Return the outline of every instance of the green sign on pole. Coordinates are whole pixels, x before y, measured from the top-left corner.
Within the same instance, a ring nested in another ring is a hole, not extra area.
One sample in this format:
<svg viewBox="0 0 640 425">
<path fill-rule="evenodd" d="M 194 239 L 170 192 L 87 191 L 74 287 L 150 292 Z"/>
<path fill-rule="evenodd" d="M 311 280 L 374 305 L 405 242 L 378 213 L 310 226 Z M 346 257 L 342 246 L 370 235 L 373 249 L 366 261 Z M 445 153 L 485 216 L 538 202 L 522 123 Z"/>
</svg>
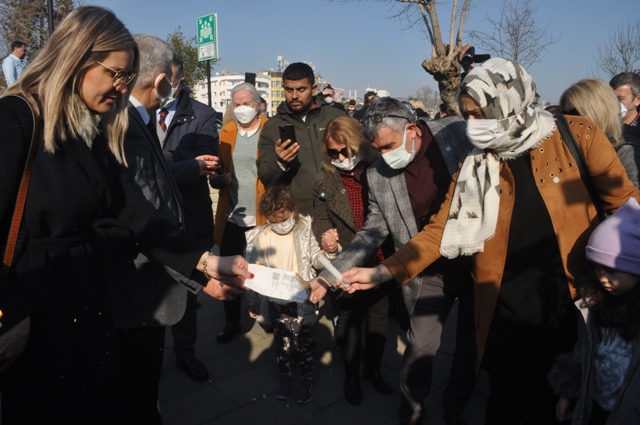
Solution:
<svg viewBox="0 0 640 425">
<path fill-rule="evenodd" d="M 217 13 L 211 14 L 198 18 L 197 23 L 198 60 L 200 61 L 213 60 L 218 58 L 218 35 L 217 31 L 218 27 L 217 18 Z"/>
</svg>

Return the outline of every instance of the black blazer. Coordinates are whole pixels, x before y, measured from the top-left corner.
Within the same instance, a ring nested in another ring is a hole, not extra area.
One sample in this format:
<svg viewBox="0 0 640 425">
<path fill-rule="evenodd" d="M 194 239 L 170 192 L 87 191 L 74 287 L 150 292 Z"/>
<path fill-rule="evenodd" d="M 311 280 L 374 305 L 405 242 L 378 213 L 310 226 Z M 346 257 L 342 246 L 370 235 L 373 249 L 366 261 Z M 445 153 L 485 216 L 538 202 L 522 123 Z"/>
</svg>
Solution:
<svg viewBox="0 0 640 425">
<path fill-rule="evenodd" d="M 114 319 L 116 327 L 168 326 L 177 323 L 183 316 L 186 307 L 187 287 L 195 291 L 201 285 L 189 279 L 191 273 L 184 276 L 149 256 L 149 251 L 142 246 L 139 253 L 136 245 L 132 242 L 129 248 L 119 252 L 117 266 L 110 268 L 109 292 Z M 129 125 L 125 139 L 125 154 L 128 165 L 124 170 L 123 179 L 137 191 L 141 197 L 154 206 L 160 216 L 173 225 L 182 229 L 184 220 L 179 189 L 165 160 L 156 135 L 152 130 L 154 122 L 147 126 L 134 106 L 129 105 Z M 200 254 L 209 248 L 201 244 Z"/>
</svg>

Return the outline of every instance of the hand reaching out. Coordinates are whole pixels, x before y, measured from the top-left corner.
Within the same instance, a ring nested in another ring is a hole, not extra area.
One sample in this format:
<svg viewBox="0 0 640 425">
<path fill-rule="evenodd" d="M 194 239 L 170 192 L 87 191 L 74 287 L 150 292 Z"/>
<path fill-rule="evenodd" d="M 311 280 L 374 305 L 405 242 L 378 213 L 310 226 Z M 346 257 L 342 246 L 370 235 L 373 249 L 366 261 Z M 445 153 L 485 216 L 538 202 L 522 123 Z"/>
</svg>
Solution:
<svg viewBox="0 0 640 425">
<path fill-rule="evenodd" d="M 317 304 L 323 299 L 327 292 L 329 288 L 328 283 L 324 279 L 320 277 L 316 277 L 316 278 L 308 282 L 311 287 L 311 291 L 310 295 L 309 300 L 312 304 Z"/>
<path fill-rule="evenodd" d="M 248 262 L 241 256 L 231 256 L 221 257 L 205 252 L 198 263 L 198 270 L 205 272 L 205 266 L 206 270 L 205 276 L 210 279 L 203 290 L 209 295 L 217 299 L 232 299 L 237 297 L 242 291 L 247 289 L 244 285 L 244 280 L 253 276 L 248 270 Z"/>
<path fill-rule="evenodd" d="M 343 282 L 349 284 L 349 288 L 345 288 L 342 284 L 338 283 L 340 288 L 349 293 L 353 293 L 357 290 L 366 290 L 374 288 L 378 286 L 382 283 L 392 279 L 393 277 L 389 271 L 384 265 L 381 264 L 374 268 L 353 268 L 343 273 Z"/>
</svg>

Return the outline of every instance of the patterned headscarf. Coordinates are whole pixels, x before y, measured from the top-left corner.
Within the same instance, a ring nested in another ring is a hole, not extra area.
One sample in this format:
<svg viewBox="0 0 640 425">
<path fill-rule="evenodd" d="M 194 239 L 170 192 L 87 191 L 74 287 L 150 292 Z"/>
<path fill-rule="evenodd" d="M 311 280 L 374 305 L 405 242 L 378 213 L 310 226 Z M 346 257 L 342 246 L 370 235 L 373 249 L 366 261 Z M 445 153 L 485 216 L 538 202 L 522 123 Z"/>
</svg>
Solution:
<svg viewBox="0 0 640 425">
<path fill-rule="evenodd" d="M 499 208 L 499 161 L 517 158 L 540 144 L 544 138 L 552 132 L 555 124 L 551 114 L 538 108 L 531 107 L 536 95 L 535 85 L 532 78 L 520 64 L 500 58 L 495 58 L 487 61 L 472 70 L 464 80 L 458 93 L 458 103 L 462 94 L 472 97 L 480 106 L 485 119 L 497 119 L 500 130 L 509 130 L 507 137 L 494 139 L 480 145 L 476 144 L 465 160 L 460 170 L 446 225 L 441 242 L 440 251 L 443 256 L 450 258 L 482 252 L 484 248 L 484 242 L 492 238 L 495 234 Z"/>
</svg>

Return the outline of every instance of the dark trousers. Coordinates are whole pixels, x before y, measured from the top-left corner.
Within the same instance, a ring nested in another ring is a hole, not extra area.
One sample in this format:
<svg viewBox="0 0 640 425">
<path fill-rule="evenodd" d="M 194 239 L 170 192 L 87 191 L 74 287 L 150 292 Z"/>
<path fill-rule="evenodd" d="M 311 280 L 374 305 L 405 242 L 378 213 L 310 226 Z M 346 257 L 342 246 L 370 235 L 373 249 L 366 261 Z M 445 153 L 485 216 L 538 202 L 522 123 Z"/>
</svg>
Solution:
<svg viewBox="0 0 640 425">
<path fill-rule="evenodd" d="M 442 330 L 447 317 L 456 299 L 459 299 L 456 339 L 456 346 L 449 384 L 443 393 L 443 405 L 459 410 L 463 410 L 473 392 L 476 377 L 475 370 L 476 349 L 473 310 L 474 299 L 471 279 L 454 280 L 438 274 L 424 276 L 416 305 L 410 317 L 410 327 L 407 333 L 408 344 L 404 354 L 401 370 L 401 390 L 402 400 L 398 415 L 403 419 L 425 417 L 423 401 L 429 393 L 431 385 L 433 360 L 440 346 Z"/>
<path fill-rule="evenodd" d="M 340 346 L 345 365 L 346 376 L 358 376 L 360 371 L 359 366 L 360 359 L 359 354 L 361 342 L 362 325 L 366 317 L 365 332 L 365 366 L 369 368 L 380 368 L 387 335 L 389 311 L 388 291 L 389 285 L 384 285 L 371 291 L 358 291 L 353 294 L 345 294 L 342 299 L 341 310 L 337 326 L 337 341 Z"/>
<path fill-rule="evenodd" d="M 484 424 L 490 425 L 524 425 L 559 424 L 564 423 L 557 420 L 555 414 L 555 407 L 557 400 L 547 382 L 545 373 L 541 373 L 536 376 L 532 376 L 528 379 L 522 379 L 516 374 L 510 378 L 503 376 L 489 375 L 490 392 L 487 401 L 487 405 Z"/>
<path fill-rule="evenodd" d="M 131 415 L 134 419 L 132 423 L 150 425 L 162 425 L 162 419 L 157 407 L 158 395 L 158 386 L 162 367 L 165 327 L 155 327 L 117 329 L 117 336 L 123 362 L 123 367 L 125 378 L 125 384 L 127 400 Z"/>
<path fill-rule="evenodd" d="M 90 285 L 75 285 L 64 282 L 68 285 L 60 285 L 61 302 L 53 305 L 49 314 L 35 313 L 31 314 L 31 327 L 28 342 L 25 349 L 12 366 L 0 374 L 0 391 L 2 399 L 2 417 L 0 421 L 3 425 L 59 424 L 79 425 L 84 424 L 107 425 L 115 424 L 124 425 L 139 423 L 130 421 L 120 354 L 113 325 L 113 319 L 108 309 L 101 311 L 94 308 L 87 308 L 87 302 L 83 298 Z"/>
<path fill-rule="evenodd" d="M 301 378 L 312 378 L 313 372 L 313 352 L 311 342 L 311 328 L 307 326 L 302 325 L 297 313 L 297 302 L 289 303 L 285 305 L 280 305 L 269 301 L 269 311 L 273 328 L 274 336 L 274 343 L 276 354 L 276 358 L 280 373 L 291 374 L 291 363 L 290 358 L 292 353 L 297 352 L 300 369 L 300 374 Z"/>
<path fill-rule="evenodd" d="M 485 424 L 507 425 L 561 424 L 556 418 L 555 411 L 557 399 L 547 381 L 547 375 L 552 366 L 557 355 L 571 351 L 577 339 L 577 323 L 579 313 L 572 303 L 568 301 L 561 316 L 561 320 L 556 329 L 546 332 L 545 342 L 536 340 L 526 349 L 536 353 L 525 358 L 523 355 L 515 356 L 512 348 L 505 344 L 512 344 L 510 340 L 496 338 L 492 338 L 500 328 L 495 315 L 489 333 L 482 367 L 488 372 L 490 388 L 485 415 Z M 523 331 L 535 336 L 536 332 L 523 326 Z M 517 362 L 512 361 L 516 357 Z"/>
<path fill-rule="evenodd" d="M 234 223 L 227 221 L 225 227 L 222 246 L 220 246 L 220 252 L 221 256 L 243 255 L 246 247 L 246 243 L 245 232 L 252 229 L 254 227 L 241 227 Z M 223 301 L 226 322 L 239 322 L 241 318 L 241 297 L 237 297 L 236 299 L 229 301 Z"/>
<path fill-rule="evenodd" d="M 188 292 L 186 305 L 184 314 L 181 320 L 177 323 L 171 326 L 171 330 L 174 342 L 173 347 L 176 358 L 187 358 L 195 355 L 195 344 L 197 340 L 197 295 L 190 292 Z"/>
</svg>

